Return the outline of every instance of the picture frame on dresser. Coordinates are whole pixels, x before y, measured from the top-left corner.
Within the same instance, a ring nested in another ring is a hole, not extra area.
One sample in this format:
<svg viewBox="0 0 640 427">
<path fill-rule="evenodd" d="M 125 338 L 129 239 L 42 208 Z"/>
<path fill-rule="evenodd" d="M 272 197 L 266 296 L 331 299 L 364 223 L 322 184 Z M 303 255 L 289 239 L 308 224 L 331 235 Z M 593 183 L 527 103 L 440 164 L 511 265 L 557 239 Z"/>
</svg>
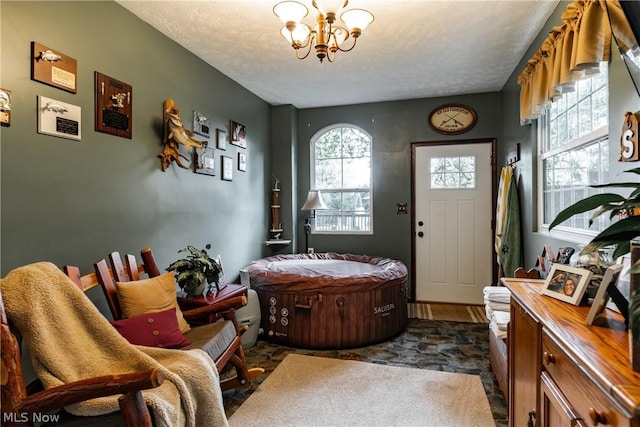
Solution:
<svg viewBox="0 0 640 427">
<path fill-rule="evenodd" d="M 623 264 L 616 264 L 607 268 L 594 298 L 586 319 L 586 325 L 593 325 L 596 321 L 605 311 L 610 298 L 610 294 L 609 289 L 616 286 L 619 277 L 623 268 Z"/>
<path fill-rule="evenodd" d="M 543 286 L 542 294 L 549 296 L 574 305 L 579 305 L 590 279 L 592 275 L 591 271 L 562 264 L 554 263 L 551 268 Z"/>
</svg>

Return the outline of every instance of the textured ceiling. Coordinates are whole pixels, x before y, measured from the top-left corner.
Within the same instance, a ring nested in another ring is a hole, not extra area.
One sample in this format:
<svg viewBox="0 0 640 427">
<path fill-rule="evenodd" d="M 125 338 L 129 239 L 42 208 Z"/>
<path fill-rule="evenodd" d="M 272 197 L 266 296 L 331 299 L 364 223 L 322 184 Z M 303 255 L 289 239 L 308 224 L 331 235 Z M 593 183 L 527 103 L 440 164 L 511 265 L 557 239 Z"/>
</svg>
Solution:
<svg viewBox="0 0 640 427">
<path fill-rule="evenodd" d="M 364 8 L 373 13 L 376 19 L 363 33 L 355 49 L 347 53 L 338 52 L 335 63 L 321 62 L 311 54 L 306 60 L 297 60 L 292 49 L 279 33 L 282 23 L 271 11 L 277 0 L 209 0 L 193 1 L 117 0 L 122 6 L 270 104 L 276 105 L 291 104 L 299 108 L 307 108 L 500 91 L 527 49 L 557 5 L 558 1 L 505 0 L 501 1 L 349 0 L 348 8 Z M 300 0 L 312 10 L 311 0 Z M 311 12 L 304 22 L 312 24 Z"/>
</svg>

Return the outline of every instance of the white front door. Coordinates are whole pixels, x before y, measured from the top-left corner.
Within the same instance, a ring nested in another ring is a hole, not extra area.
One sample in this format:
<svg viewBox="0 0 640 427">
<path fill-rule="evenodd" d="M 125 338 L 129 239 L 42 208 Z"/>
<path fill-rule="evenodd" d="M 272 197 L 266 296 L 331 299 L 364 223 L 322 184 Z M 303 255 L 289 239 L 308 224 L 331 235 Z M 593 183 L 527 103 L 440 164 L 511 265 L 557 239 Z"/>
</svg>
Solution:
<svg viewBox="0 0 640 427">
<path fill-rule="evenodd" d="M 492 142 L 477 143 L 451 143 L 444 145 L 413 145 L 414 212 L 415 301 L 443 302 L 467 304 L 483 304 L 482 288 L 491 284 L 494 258 L 492 251 L 493 184 L 492 175 Z"/>
</svg>

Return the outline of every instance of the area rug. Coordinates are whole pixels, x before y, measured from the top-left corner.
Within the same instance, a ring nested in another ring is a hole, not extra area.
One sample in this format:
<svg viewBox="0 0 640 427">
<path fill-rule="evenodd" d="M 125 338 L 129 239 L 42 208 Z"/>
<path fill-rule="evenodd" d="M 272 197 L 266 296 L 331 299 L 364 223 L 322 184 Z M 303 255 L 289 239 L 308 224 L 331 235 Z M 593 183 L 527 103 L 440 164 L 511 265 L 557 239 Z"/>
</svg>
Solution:
<svg viewBox="0 0 640 427">
<path fill-rule="evenodd" d="M 408 303 L 408 317 L 411 318 L 426 320 L 436 320 L 451 321 L 473 323 L 488 323 L 485 312 L 484 306 L 480 305 L 467 305 L 439 303 Z"/>
<path fill-rule="evenodd" d="M 230 426 L 244 427 L 249 426 L 433 426 L 444 427 L 495 426 L 486 394 L 479 376 L 375 364 L 363 362 L 294 354 L 289 354 L 229 419 Z"/>
</svg>

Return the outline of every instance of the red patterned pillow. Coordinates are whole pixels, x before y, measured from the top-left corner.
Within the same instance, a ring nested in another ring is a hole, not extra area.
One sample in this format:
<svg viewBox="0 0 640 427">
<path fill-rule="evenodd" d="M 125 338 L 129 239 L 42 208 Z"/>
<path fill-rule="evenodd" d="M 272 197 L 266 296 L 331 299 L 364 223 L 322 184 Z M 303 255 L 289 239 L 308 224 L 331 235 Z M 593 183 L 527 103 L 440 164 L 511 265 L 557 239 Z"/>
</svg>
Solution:
<svg viewBox="0 0 640 427">
<path fill-rule="evenodd" d="M 190 344 L 179 328 L 176 315 L 176 309 L 174 308 L 168 310 L 154 313 L 147 313 L 116 321 L 111 322 L 118 332 L 132 344 L 152 347 L 173 348 L 180 348 Z"/>
</svg>

